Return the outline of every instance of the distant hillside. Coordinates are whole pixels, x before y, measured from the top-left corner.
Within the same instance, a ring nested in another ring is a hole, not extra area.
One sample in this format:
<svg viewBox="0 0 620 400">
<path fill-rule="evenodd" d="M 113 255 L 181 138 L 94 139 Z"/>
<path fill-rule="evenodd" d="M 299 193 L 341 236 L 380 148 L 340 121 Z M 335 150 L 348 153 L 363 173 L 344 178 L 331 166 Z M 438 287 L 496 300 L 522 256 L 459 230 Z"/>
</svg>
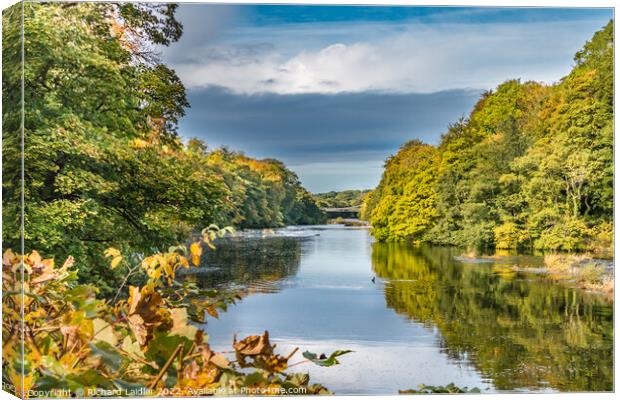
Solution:
<svg viewBox="0 0 620 400">
<path fill-rule="evenodd" d="M 313 194 L 315 201 L 320 207 L 325 208 L 358 207 L 362 205 L 365 196 L 371 192 L 371 190 L 347 190 L 339 192 L 333 191 L 323 193 Z"/>
</svg>

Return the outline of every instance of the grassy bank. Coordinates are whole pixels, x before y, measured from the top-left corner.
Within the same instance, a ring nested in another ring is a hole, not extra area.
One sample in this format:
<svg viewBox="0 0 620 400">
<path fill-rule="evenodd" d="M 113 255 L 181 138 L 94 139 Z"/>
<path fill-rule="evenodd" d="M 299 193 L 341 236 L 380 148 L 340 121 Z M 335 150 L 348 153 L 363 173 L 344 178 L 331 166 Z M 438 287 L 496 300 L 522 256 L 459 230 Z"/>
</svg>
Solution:
<svg viewBox="0 0 620 400">
<path fill-rule="evenodd" d="M 569 254 L 554 253 L 545 255 L 544 262 L 545 268 L 549 275 L 553 279 L 574 281 L 578 287 L 588 290 L 602 293 L 611 298 L 614 292 L 613 261 L 598 259 L 587 253 L 581 254 Z"/>
</svg>

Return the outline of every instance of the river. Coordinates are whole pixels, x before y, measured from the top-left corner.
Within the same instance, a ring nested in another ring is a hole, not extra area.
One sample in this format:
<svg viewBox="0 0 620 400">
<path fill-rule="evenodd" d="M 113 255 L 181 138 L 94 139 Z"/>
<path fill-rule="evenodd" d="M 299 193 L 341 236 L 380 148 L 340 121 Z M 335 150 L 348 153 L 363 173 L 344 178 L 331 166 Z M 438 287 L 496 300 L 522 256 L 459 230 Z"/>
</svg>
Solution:
<svg viewBox="0 0 620 400">
<path fill-rule="evenodd" d="M 465 263 L 454 259 L 460 252 L 452 248 L 374 243 L 367 229 L 328 225 L 308 227 L 288 227 L 264 234 L 259 232 L 218 242 L 217 250 L 207 254 L 205 266 L 189 278 L 209 287 L 245 288 L 249 294 L 217 319 L 209 318 L 206 327 L 212 348 L 229 349 L 234 333 L 241 337 L 268 331 L 279 352 L 286 354 L 295 347 L 318 353 L 329 353 L 338 349 L 355 351 L 340 357 L 341 365 L 322 369 L 309 363 L 296 366 L 295 370 L 310 372 L 311 380 L 322 384 L 338 394 L 397 394 L 399 389 L 416 388 L 418 384 L 445 385 L 452 382 L 459 386 L 478 387 L 483 392 L 510 391 L 608 391 L 613 389 L 613 306 L 602 297 L 547 280 L 540 274 L 517 271 L 512 266 L 534 267 L 541 264 L 540 257 L 526 256 L 501 257 L 494 262 Z"/>
</svg>

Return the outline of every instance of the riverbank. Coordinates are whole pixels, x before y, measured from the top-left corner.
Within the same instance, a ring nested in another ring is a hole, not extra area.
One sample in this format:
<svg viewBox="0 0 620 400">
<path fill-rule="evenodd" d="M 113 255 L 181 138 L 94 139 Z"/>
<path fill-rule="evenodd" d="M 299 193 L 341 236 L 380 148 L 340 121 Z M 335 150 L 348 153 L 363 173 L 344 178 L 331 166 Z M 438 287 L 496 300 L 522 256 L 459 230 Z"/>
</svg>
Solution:
<svg viewBox="0 0 620 400">
<path fill-rule="evenodd" d="M 336 217 L 338 218 L 331 219 L 327 221 L 327 224 L 332 225 L 340 224 L 345 226 L 352 227 L 350 226 L 357 227 L 366 227 L 370 228 L 370 227 L 367 221 L 365 221 L 358 219 L 352 218 L 348 218 Z"/>
<path fill-rule="evenodd" d="M 609 299 L 613 299 L 614 289 L 614 260 L 598 258 L 588 253 L 579 254 L 571 253 L 551 253 L 542 257 L 542 263 L 536 262 L 530 265 L 513 264 L 513 256 L 501 255 L 489 255 L 481 256 L 471 252 L 453 258 L 457 261 L 471 264 L 490 263 L 508 264 L 503 266 L 515 271 L 522 271 L 543 274 L 554 281 L 563 282 L 584 290 L 604 295 Z"/>
<path fill-rule="evenodd" d="M 579 288 L 604 294 L 609 298 L 613 298 L 614 290 L 614 264 L 613 260 L 596 259 L 588 254 L 549 254 L 544 257 L 544 262 L 545 270 L 552 279 L 560 281 L 567 281 L 574 282 Z"/>
</svg>

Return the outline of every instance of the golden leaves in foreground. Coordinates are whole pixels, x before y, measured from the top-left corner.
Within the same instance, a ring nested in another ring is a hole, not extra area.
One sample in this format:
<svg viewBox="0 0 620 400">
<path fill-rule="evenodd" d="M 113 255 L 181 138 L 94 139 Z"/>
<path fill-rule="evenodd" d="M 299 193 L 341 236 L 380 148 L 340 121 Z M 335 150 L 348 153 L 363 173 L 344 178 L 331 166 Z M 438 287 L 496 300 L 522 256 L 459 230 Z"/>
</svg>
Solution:
<svg viewBox="0 0 620 400">
<path fill-rule="evenodd" d="M 288 362 L 297 349 L 285 357 L 275 353 L 267 331 L 232 342 L 236 360 L 229 360 L 223 352 L 213 351 L 207 342 L 208 336 L 191 322 L 204 322 L 204 314 L 217 315 L 217 308 L 224 308 L 236 297 L 213 289 L 202 291 L 174 280 L 176 269 L 190 266 L 184 255 L 188 250 L 178 246 L 170 251 L 146 258 L 136 266 L 148 276 L 148 283 L 142 287 L 128 286 L 128 298 L 111 303 L 96 299 L 97 289 L 93 286 L 77 284 L 77 271 L 73 270 L 74 259 L 70 258 L 58 269 L 52 259 L 43 259 L 37 251 L 21 257 L 8 250 L 3 255 L 3 369 L 10 384 L 17 388 L 25 387 L 24 397 L 28 396 L 28 390 L 107 390 L 140 389 L 139 394 L 152 396 L 173 394 L 197 396 L 197 391 L 209 390 L 201 394 L 239 394 L 238 389 L 246 387 L 260 389 L 259 394 L 284 394 L 287 388 L 304 388 L 294 393 L 318 394 L 328 392 L 322 385 L 311 385 L 307 374 L 287 372 Z M 199 241 L 188 251 L 197 265 L 202 251 Z M 105 254 L 113 260 L 122 256 L 119 250 L 110 247 Z M 19 351 L 23 336 L 26 341 L 23 356 Z M 22 376 L 22 361 L 28 366 L 27 373 Z M 23 306 L 25 324 L 21 323 L 20 312 Z M 22 298 L 22 275 L 24 279 Z"/>
<path fill-rule="evenodd" d="M 267 355 L 272 354 L 274 349 L 275 345 L 271 345 L 269 341 L 269 335 L 266 330 L 262 336 L 255 335 L 249 336 L 242 340 L 237 343 L 236 335 L 233 342 L 233 347 L 237 353 L 246 356 Z"/>
<path fill-rule="evenodd" d="M 151 281 L 154 282 L 164 278 L 170 286 L 176 277 L 176 272 L 180 267 L 189 268 L 189 263 L 186 257 L 174 251 L 173 252 L 161 253 L 145 258 L 142 262 L 141 266 L 146 272 Z"/>
<path fill-rule="evenodd" d="M 273 353 L 276 345 L 272 345 L 269 340 L 269 334 L 266 330 L 262 335 L 255 335 L 249 336 L 238 342 L 234 336 L 233 345 L 238 363 L 242 368 L 253 367 L 259 368 L 271 372 L 283 372 L 288 366 L 288 360 L 296 353 L 297 348 L 286 357 Z M 249 362 L 245 357 L 250 358 Z"/>
<path fill-rule="evenodd" d="M 127 302 L 129 307 L 127 319 L 130 327 L 136 338 L 140 346 L 145 346 L 153 337 L 153 332 L 156 328 L 172 326 L 172 320 L 170 316 L 170 311 L 162 307 L 163 303 L 163 297 L 157 292 L 155 292 L 153 286 L 148 285 L 140 289 L 133 286 L 129 286 L 129 298 Z"/>
</svg>

